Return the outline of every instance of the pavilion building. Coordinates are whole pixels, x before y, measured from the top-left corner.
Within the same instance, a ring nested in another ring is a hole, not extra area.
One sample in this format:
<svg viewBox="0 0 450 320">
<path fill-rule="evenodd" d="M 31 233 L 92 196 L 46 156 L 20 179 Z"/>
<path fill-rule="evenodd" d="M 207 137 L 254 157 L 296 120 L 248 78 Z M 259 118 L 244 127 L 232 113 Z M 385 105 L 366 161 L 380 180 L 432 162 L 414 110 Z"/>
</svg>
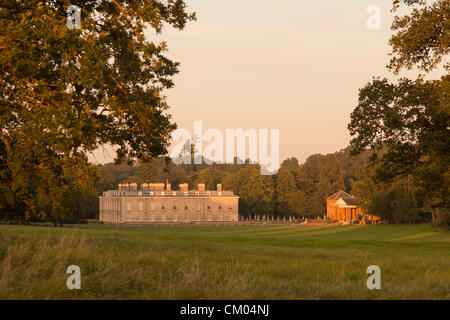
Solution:
<svg viewBox="0 0 450 320">
<path fill-rule="evenodd" d="M 361 207 L 361 199 L 347 193 L 343 191 L 339 191 L 332 195 L 327 198 L 327 218 L 332 220 L 339 221 L 348 221 L 346 222 L 361 221 L 375 223 L 381 219 L 377 216 L 364 214 Z"/>
</svg>

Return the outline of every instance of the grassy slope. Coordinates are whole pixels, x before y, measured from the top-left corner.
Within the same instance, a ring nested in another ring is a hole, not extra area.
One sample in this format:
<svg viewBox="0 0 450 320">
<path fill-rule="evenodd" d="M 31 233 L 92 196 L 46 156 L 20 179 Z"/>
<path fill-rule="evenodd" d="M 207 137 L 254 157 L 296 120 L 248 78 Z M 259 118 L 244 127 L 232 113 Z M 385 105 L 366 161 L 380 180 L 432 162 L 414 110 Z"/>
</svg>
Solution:
<svg viewBox="0 0 450 320">
<path fill-rule="evenodd" d="M 16 298 L 63 299 L 83 298 L 88 299 L 106 298 L 119 299 L 407 299 L 450 299 L 450 233 L 438 232 L 427 225 L 376 225 L 372 226 L 318 226 L 186 227 L 135 228 L 131 229 L 69 229 L 15 226 L 0 226 L 0 299 Z M 66 287 L 66 267 L 72 264 L 80 265 L 82 274 L 82 290 L 69 291 Z M 372 264 L 380 265 L 382 273 L 381 290 L 367 290 L 365 269 Z"/>
</svg>

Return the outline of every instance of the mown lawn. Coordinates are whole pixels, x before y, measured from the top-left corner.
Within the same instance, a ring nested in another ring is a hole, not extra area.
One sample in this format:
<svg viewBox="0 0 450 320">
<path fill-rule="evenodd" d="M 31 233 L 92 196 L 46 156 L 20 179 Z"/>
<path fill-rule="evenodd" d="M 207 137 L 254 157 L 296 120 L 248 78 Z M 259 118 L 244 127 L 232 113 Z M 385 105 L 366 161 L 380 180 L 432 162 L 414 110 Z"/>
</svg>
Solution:
<svg viewBox="0 0 450 320">
<path fill-rule="evenodd" d="M 182 227 L 150 227 L 119 229 L 75 229 L 1 225 L 0 230 L 0 299 L 450 299 L 450 233 L 437 231 L 428 225 L 315 226 Z M 74 264 L 81 268 L 81 290 L 67 290 L 65 268 Z M 370 265 L 378 265 L 381 269 L 381 290 L 368 290 L 366 268 Z"/>
</svg>

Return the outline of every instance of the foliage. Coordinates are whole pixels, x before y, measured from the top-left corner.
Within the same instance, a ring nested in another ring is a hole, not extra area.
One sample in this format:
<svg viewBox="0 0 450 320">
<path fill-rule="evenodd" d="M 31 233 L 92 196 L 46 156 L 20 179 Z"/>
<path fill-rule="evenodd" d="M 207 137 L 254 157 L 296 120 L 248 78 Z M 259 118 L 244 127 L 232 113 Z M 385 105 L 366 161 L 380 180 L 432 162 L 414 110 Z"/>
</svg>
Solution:
<svg viewBox="0 0 450 320">
<path fill-rule="evenodd" d="M 224 187 L 234 191 L 240 196 L 240 211 L 243 216 L 252 216 L 261 215 L 271 216 L 275 215 L 276 206 L 274 200 L 274 188 L 273 177 L 261 175 L 258 167 L 248 165 L 235 173 L 226 176 L 223 182 Z"/>
<path fill-rule="evenodd" d="M 379 215 L 384 221 L 398 223 L 413 223 L 417 222 L 419 211 L 418 204 L 414 197 L 406 191 L 395 185 L 389 189 L 376 192 L 367 208 L 367 214 Z"/>
<path fill-rule="evenodd" d="M 427 5 L 427 1 L 423 0 L 394 0 L 393 12 L 397 11 L 402 3 L 413 8 L 410 14 L 402 16 L 396 16 L 392 24 L 391 29 L 397 32 L 391 38 L 389 42 L 392 48 L 392 58 L 388 67 L 397 74 L 404 67 L 411 69 L 415 66 L 427 72 L 435 68 L 442 62 L 442 58 L 446 56 L 449 52 L 450 36 L 450 3 L 445 0 L 439 0 Z M 444 67 L 449 71 L 450 65 L 448 62 Z"/>
<path fill-rule="evenodd" d="M 411 179 L 415 189 L 416 199 L 420 201 L 420 210 L 432 213 L 450 210 L 449 194 L 450 156 L 448 149 L 450 142 L 450 85 L 449 64 L 441 66 L 442 60 L 449 51 L 450 39 L 450 5 L 448 1 L 440 0 L 428 5 L 425 1 L 413 0 L 404 1 L 396 0 L 394 4 L 394 12 L 402 3 L 413 7 L 410 13 L 394 19 L 392 29 L 397 32 L 390 39 L 393 57 L 388 68 L 397 74 L 402 68 L 410 69 L 414 67 L 426 72 L 436 69 L 444 70 L 444 74 L 438 80 L 426 80 L 424 75 L 420 75 L 416 80 L 402 78 L 395 84 L 385 79 L 376 78 L 359 90 L 359 103 L 351 115 L 351 121 L 348 127 L 353 138 L 351 142 L 354 154 L 370 149 L 375 152 L 371 160 L 376 170 L 373 176 L 375 184 L 392 184 L 405 179 Z M 391 198 L 398 196 L 386 193 L 384 195 L 366 194 L 366 202 Z M 400 201 L 402 206 L 410 206 L 412 216 L 416 210 L 416 201 Z M 404 214 L 394 210 L 400 217 Z"/>
<path fill-rule="evenodd" d="M 292 200 L 293 195 L 297 190 L 296 182 L 294 177 L 291 173 L 288 168 L 282 166 L 274 177 L 274 198 L 276 209 L 276 215 L 282 217 L 288 216 L 292 215 L 294 211 L 292 207 Z"/>
<path fill-rule="evenodd" d="M 433 224 L 441 228 L 445 229 L 450 230 L 450 211 L 445 209 L 439 208 L 432 213 L 435 215 L 435 216 L 433 220 Z"/>
<path fill-rule="evenodd" d="M 107 143 L 117 146 L 117 161 L 140 159 L 144 161 L 166 153 L 170 133 L 175 127 L 167 113 L 168 106 L 162 91 L 173 86 L 171 77 L 178 72 L 178 63 L 172 61 L 163 54 L 167 49 L 165 42 L 157 44 L 148 40 L 144 31 L 161 32 L 164 24 L 180 29 L 196 15 L 187 13 L 183 0 L 155 1 L 37 1 L 2 0 L 0 6 L 0 126 L 0 214 L 7 217 L 12 216 L 23 221 L 34 219 L 48 219 L 54 221 L 79 220 L 73 198 L 92 190 L 96 171 L 87 161 L 87 153 Z M 66 25 L 66 11 L 70 4 L 82 7 L 81 29 L 69 29 Z"/>
</svg>

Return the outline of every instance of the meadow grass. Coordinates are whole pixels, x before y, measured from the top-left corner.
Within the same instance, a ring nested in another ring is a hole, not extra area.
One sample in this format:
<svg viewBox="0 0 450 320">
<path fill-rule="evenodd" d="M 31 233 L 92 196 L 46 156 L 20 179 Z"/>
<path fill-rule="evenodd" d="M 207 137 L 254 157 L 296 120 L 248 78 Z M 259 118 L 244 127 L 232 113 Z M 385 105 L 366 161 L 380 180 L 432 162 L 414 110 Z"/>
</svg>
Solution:
<svg viewBox="0 0 450 320">
<path fill-rule="evenodd" d="M 450 233 L 437 231 L 428 225 L 278 226 L 195 227 L 195 226 L 80 229 L 2 225 L 0 229 L 0 299 L 450 299 Z M 81 267 L 81 290 L 67 290 L 65 269 L 72 263 Z M 381 290 L 368 290 L 366 268 L 374 264 L 381 267 Z"/>
</svg>

